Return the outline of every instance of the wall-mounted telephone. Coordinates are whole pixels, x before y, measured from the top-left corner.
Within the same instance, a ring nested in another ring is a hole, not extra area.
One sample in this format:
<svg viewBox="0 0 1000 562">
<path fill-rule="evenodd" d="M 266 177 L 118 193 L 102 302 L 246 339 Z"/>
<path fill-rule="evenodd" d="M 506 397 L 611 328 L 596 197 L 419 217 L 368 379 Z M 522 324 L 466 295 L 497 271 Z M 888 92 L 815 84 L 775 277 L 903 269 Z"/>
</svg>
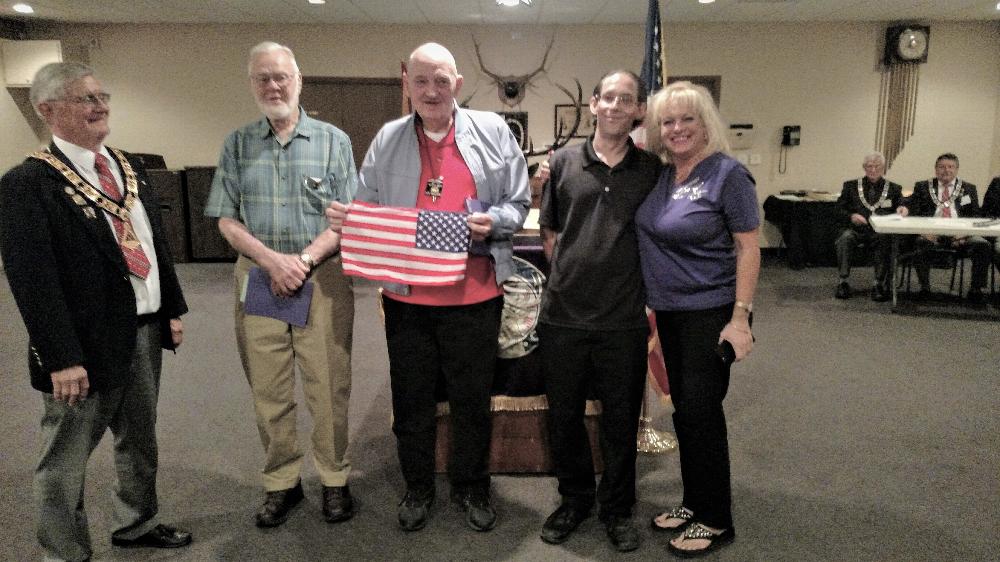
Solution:
<svg viewBox="0 0 1000 562">
<path fill-rule="evenodd" d="M 779 174 L 784 174 L 787 169 L 787 157 L 788 147 L 800 145 L 801 139 L 801 127 L 797 125 L 789 125 L 782 128 L 781 147 L 779 152 L 778 169 Z"/>
<path fill-rule="evenodd" d="M 801 127 L 796 125 L 792 125 L 788 126 L 783 126 L 782 135 L 781 146 L 796 146 L 800 145 L 801 135 Z"/>
</svg>

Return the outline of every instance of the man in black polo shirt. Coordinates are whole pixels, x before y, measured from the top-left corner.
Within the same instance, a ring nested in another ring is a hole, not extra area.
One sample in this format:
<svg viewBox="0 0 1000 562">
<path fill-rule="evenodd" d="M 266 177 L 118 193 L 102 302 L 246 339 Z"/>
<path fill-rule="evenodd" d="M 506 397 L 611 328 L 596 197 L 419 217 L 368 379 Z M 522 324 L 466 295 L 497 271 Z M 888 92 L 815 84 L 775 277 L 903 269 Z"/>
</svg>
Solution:
<svg viewBox="0 0 1000 562">
<path fill-rule="evenodd" d="M 628 135 L 645 115 L 646 88 L 639 77 L 625 70 L 606 73 L 594 89 L 589 108 L 596 119 L 595 135 L 585 143 L 561 149 L 550 160 L 550 178 L 543 191 L 540 218 L 543 244 L 551 269 L 540 316 L 539 335 L 549 409 L 550 443 L 563 504 L 545 521 L 540 538 L 549 543 L 562 543 L 590 513 L 596 499 L 612 545 L 622 552 L 639 548 L 639 535 L 630 517 L 635 501 L 636 438 L 647 365 L 648 326 L 644 308 L 645 301 L 634 220 L 635 211 L 655 185 L 661 168 L 658 158 L 635 147 Z M 605 470 L 599 487 L 595 487 L 592 453 L 584 424 L 585 402 L 591 392 L 601 401 L 600 444 Z"/>
</svg>

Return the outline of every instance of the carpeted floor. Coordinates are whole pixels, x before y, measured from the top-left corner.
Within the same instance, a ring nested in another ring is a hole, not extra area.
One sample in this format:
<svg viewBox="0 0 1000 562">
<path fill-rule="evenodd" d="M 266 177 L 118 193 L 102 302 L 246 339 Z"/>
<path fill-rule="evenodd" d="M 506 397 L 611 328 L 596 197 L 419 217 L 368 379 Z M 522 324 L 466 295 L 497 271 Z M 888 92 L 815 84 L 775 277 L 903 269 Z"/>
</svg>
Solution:
<svg viewBox="0 0 1000 562">
<path fill-rule="evenodd" d="M 986 314 L 955 315 L 955 309 L 936 303 L 920 313 L 895 314 L 863 295 L 847 301 L 833 300 L 835 272 L 825 267 L 792 272 L 779 263 L 767 263 L 754 306 L 757 346 L 750 360 L 735 367 L 727 407 L 730 433 L 737 541 L 718 555 L 717 560 L 999 560 L 1000 540 L 1000 323 Z M 97 560 L 603 560 L 617 558 L 597 521 L 591 519 L 565 544 L 553 547 L 538 540 L 539 527 L 558 501 L 554 479 L 547 476 L 497 476 L 493 488 L 501 520 L 492 533 L 470 531 L 448 499 L 446 482 L 441 479 L 431 521 L 421 533 L 405 534 L 396 525 L 396 504 L 403 490 L 390 429 L 390 404 L 384 341 L 371 287 L 358 289 L 351 421 L 353 472 L 351 487 L 361 503 L 359 515 L 347 523 L 327 526 L 319 514 L 319 484 L 308 462 L 304 481 L 308 498 L 283 527 L 261 532 L 251 520 L 262 497 L 257 475 L 262 457 L 247 386 L 238 361 L 232 330 L 229 264 L 184 264 L 178 267 L 192 312 L 185 317 L 186 343 L 177 355 L 166 355 L 159 415 L 160 506 L 163 519 L 193 531 L 195 544 L 179 551 L 121 550 L 110 545 L 112 470 L 109 438 L 95 451 L 89 466 L 86 499 Z M 4 278 L 0 285 L 0 372 L 6 391 L 0 394 L 0 560 L 38 560 L 42 552 L 35 543 L 31 483 L 41 402 L 27 382 L 25 333 Z M 645 542 L 639 551 L 621 557 L 634 560 L 664 560 L 668 537 L 649 530 L 647 521 L 661 507 L 679 501 L 680 487 L 676 453 L 640 456 L 637 519 Z M 859 269 L 852 278 L 856 287 L 866 287 L 870 269 Z M 670 430 L 668 410 L 655 416 L 658 427 Z M 308 428 L 308 414 L 300 407 L 303 430 Z"/>
</svg>

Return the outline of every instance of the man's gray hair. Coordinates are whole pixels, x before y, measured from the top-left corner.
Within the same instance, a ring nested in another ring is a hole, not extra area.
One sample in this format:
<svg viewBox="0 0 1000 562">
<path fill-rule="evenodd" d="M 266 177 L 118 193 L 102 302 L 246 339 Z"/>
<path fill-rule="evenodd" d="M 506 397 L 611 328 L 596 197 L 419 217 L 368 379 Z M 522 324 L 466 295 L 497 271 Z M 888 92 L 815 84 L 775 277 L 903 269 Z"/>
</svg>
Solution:
<svg viewBox="0 0 1000 562">
<path fill-rule="evenodd" d="M 884 155 L 880 152 L 876 151 L 868 154 L 864 157 L 863 161 L 863 165 L 867 164 L 870 162 L 876 162 L 885 167 L 886 161 Z"/>
<path fill-rule="evenodd" d="M 296 74 L 300 73 L 293 51 L 288 47 L 272 41 L 265 41 L 258 44 L 251 49 L 249 53 L 248 66 L 248 74 L 252 73 L 254 61 L 258 56 L 276 51 L 281 51 L 288 55 Z"/>
<path fill-rule="evenodd" d="M 47 64 L 38 70 L 34 76 L 30 90 L 29 99 L 36 112 L 40 103 L 61 98 L 65 93 L 66 86 L 72 82 L 94 74 L 93 69 L 87 65 L 77 62 L 56 62 Z"/>
</svg>

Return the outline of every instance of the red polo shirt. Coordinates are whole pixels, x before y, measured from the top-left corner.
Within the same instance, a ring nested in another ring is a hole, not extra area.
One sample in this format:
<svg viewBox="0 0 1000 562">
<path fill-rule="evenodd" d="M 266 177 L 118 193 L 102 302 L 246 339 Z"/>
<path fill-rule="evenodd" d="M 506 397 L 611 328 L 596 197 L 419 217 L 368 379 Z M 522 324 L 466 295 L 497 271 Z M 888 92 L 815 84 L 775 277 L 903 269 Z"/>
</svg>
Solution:
<svg viewBox="0 0 1000 562">
<path fill-rule="evenodd" d="M 417 130 L 422 169 L 416 206 L 421 209 L 464 212 L 466 198 L 477 198 L 477 193 L 473 178 L 455 142 L 455 129 L 453 124 L 444 138 L 437 142 L 426 136 L 421 127 Z M 469 255 L 465 279 L 455 284 L 443 286 L 411 286 L 411 295 L 403 296 L 386 290 L 385 295 L 399 301 L 420 305 L 443 306 L 473 304 L 491 299 L 503 294 L 502 288 L 497 286 L 494 268 L 490 257 Z M 430 179 L 437 176 L 443 177 L 443 190 L 435 202 L 426 192 L 425 187 Z"/>
</svg>

